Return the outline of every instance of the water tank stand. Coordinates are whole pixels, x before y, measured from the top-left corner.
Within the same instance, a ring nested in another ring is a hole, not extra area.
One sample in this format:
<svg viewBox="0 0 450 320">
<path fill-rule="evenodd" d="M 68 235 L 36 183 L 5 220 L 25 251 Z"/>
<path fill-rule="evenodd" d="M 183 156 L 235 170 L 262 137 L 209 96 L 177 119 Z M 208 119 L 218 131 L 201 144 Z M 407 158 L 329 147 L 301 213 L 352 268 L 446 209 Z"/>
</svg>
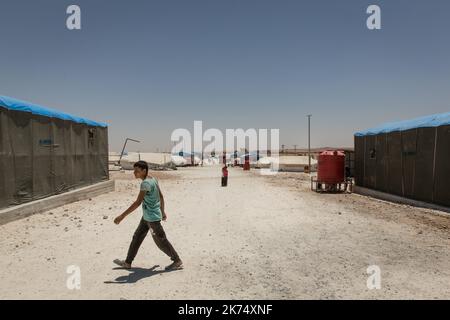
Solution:
<svg viewBox="0 0 450 320">
<path fill-rule="evenodd" d="M 311 190 L 320 193 L 344 193 L 349 192 L 350 194 L 353 190 L 353 179 L 351 178 L 346 178 L 344 182 L 332 184 L 328 184 L 322 181 L 318 181 L 316 177 L 311 177 Z"/>
</svg>

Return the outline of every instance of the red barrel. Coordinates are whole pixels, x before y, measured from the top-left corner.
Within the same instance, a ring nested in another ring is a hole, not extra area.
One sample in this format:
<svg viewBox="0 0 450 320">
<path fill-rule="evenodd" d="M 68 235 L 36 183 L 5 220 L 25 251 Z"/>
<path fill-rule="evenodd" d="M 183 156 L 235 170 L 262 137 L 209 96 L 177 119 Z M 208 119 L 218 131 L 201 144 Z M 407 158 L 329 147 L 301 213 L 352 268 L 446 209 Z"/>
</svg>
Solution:
<svg viewBox="0 0 450 320">
<path fill-rule="evenodd" d="M 344 175 L 345 161 L 345 153 L 342 151 L 325 151 L 320 153 L 318 161 L 318 182 L 322 183 L 331 184 L 343 183 L 345 179 Z"/>
</svg>

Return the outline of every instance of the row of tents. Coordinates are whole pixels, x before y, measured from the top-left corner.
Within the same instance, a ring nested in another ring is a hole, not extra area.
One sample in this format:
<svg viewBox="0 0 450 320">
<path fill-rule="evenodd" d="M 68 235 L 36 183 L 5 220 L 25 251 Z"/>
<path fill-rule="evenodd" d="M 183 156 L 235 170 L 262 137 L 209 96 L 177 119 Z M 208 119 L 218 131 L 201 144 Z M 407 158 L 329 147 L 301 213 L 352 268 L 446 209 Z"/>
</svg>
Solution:
<svg viewBox="0 0 450 320">
<path fill-rule="evenodd" d="M 39 105 L 0 95 L 0 208 L 23 203 L 65 192 L 72 189 L 109 179 L 109 167 L 112 155 L 108 152 L 108 128 L 106 124 L 75 116 Z M 450 112 L 417 118 L 412 120 L 387 123 L 355 134 L 355 185 L 422 201 L 434 203 L 450 207 Z M 171 163 L 172 167 L 191 165 L 214 165 L 224 163 L 221 153 L 202 158 L 200 154 L 192 154 L 184 152 L 180 154 L 127 154 L 120 165 L 131 164 L 141 159 L 156 165 Z M 226 153 L 226 162 L 243 164 L 247 156 L 255 166 L 270 166 L 274 160 L 269 157 L 259 157 L 257 152 L 236 154 Z M 294 166 L 301 165 L 304 160 L 296 156 Z M 292 161 L 295 157 L 283 159 L 280 156 L 279 161 Z"/>
</svg>

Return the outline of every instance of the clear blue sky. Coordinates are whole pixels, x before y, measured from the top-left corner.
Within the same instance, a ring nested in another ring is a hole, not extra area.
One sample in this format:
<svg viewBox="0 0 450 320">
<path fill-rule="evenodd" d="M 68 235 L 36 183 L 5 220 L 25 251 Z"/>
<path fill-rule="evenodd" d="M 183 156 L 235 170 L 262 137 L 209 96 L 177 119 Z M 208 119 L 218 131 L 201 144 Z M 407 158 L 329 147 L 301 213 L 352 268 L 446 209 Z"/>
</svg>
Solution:
<svg viewBox="0 0 450 320">
<path fill-rule="evenodd" d="M 291 0 L 141 0 L 120 1 L 52 0 L 0 0 L 0 94 L 30 101 L 110 124 L 110 148 L 118 151 L 126 136 L 141 139 L 144 143 L 137 148 L 143 151 L 170 148 L 170 133 L 177 128 L 192 128 L 194 120 L 203 120 L 206 127 L 223 128 L 280 128 L 282 144 L 307 146 L 306 114 L 312 113 L 312 146 L 353 146 L 353 132 L 387 121 L 406 119 L 428 114 L 450 111 L 450 0 L 415 1 L 411 0 L 368 1 L 362 0 Z M 369 31 L 366 27 L 366 8 L 371 4 L 379 4 L 382 10 L 382 31 Z M 76 3 L 82 8 L 82 31 L 66 30 L 66 7 Z"/>
</svg>

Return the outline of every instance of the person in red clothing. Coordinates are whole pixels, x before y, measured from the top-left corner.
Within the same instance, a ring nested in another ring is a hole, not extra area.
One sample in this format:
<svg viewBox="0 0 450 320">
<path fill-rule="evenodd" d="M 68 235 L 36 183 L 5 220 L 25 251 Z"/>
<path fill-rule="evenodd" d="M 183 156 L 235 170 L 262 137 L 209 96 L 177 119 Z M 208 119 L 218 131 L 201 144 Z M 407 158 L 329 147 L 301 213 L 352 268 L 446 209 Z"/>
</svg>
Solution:
<svg viewBox="0 0 450 320">
<path fill-rule="evenodd" d="M 226 165 L 224 165 L 224 167 L 222 169 L 222 187 L 226 187 L 228 182 L 228 170 Z"/>
</svg>

